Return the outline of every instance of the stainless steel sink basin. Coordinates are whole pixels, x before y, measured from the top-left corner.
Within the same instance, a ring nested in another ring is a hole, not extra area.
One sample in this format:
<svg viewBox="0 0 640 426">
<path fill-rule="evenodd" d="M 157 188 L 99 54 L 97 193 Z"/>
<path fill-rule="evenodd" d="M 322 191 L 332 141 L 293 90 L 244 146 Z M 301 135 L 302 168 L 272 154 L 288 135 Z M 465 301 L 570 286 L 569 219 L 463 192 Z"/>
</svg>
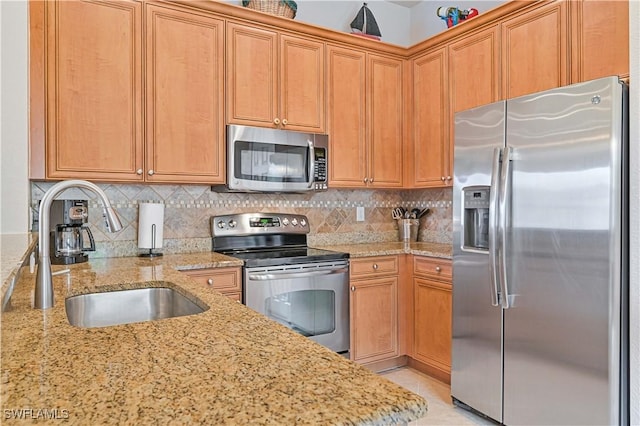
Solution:
<svg viewBox="0 0 640 426">
<path fill-rule="evenodd" d="M 148 321 L 197 314 L 206 311 L 209 307 L 203 308 L 171 288 L 163 287 L 156 287 L 85 294 L 71 297 L 65 300 L 65 306 L 68 320 L 70 324 L 78 327 L 91 328 Z"/>
</svg>

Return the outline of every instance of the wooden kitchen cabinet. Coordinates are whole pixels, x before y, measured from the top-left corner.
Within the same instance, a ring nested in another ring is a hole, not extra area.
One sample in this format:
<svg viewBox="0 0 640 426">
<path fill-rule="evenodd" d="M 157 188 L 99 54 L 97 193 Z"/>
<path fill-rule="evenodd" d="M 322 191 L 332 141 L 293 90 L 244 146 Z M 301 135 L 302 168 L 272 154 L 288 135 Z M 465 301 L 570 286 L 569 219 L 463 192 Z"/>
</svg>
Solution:
<svg viewBox="0 0 640 426">
<path fill-rule="evenodd" d="M 572 30 L 571 39 L 571 55 L 572 83 L 580 82 L 615 75 L 625 78 L 629 78 L 629 1 L 618 0 L 610 1 L 588 0 L 570 1 Z"/>
<path fill-rule="evenodd" d="M 499 27 L 495 26 L 467 34 L 453 43 L 432 49 L 413 59 L 413 139 L 410 163 L 413 187 L 425 188 L 451 186 L 453 181 L 454 116 L 456 112 L 499 100 L 500 86 L 499 82 L 500 58 Z"/>
<path fill-rule="evenodd" d="M 403 61 L 389 56 L 375 55 L 358 50 L 329 46 L 328 51 L 327 94 L 328 102 L 328 131 L 330 144 L 329 183 L 330 187 L 347 187 L 392 188 L 403 187 L 403 107 Z"/>
<path fill-rule="evenodd" d="M 498 101 L 500 97 L 500 34 L 498 24 L 485 29 L 467 34 L 455 42 L 449 45 L 448 49 L 449 73 L 449 92 L 451 119 L 453 124 L 453 115 L 457 112 Z"/>
<path fill-rule="evenodd" d="M 242 302 L 242 281 L 241 268 L 237 267 L 231 267 L 227 268 L 211 268 L 191 270 L 187 270 L 181 271 L 195 281 L 214 290 L 216 290 L 228 297 L 239 302 Z"/>
<path fill-rule="evenodd" d="M 227 25 L 227 53 L 226 58 L 227 80 L 227 118 L 229 123 L 321 133 L 325 132 L 325 112 L 324 43 L 308 38 L 281 33 L 265 28 L 230 22 Z"/>
<path fill-rule="evenodd" d="M 54 179 L 72 178 L 123 181 L 142 181 L 142 175 L 137 173 L 143 164 L 143 139 L 142 14 L 142 3 L 135 1 L 57 1 L 44 3 L 46 18 L 44 55 L 46 66 L 45 106 L 46 116 L 45 158 L 46 166 L 43 177 Z"/>
<path fill-rule="evenodd" d="M 397 302 L 398 298 L 399 262 L 398 256 L 381 256 L 365 258 L 352 259 L 350 263 L 350 304 L 351 344 L 350 352 L 352 360 L 364 364 L 393 358 L 399 355 Z"/>
<path fill-rule="evenodd" d="M 367 109 L 368 161 L 367 184 L 373 188 L 387 188 L 402 187 L 403 181 L 403 130 L 404 122 L 403 85 L 403 61 L 399 59 L 378 55 L 369 54 L 367 61 L 368 70 L 367 89 Z"/>
<path fill-rule="evenodd" d="M 362 187 L 366 186 L 364 179 L 367 174 L 366 155 L 367 151 L 366 116 L 366 53 L 362 51 L 328 45 L 327 50 L 327 125 L 330 146 L 329 153 L 329 186 L 334 187 Z"/>
<path fill-rule="evenodd" d="M 414 322 L 413 327 L 414 333 L 410 365 L 445 382 L 450 383 L 452 324 L 452 268 L 450 260 L 414 256 L 414 290 L 413 301 Z"/>
<path fill-rule="evenodd" d="M 151 5 L 146 5 L 146 75 L 147 81 L 146 104 L 146 180 L 150 182 L 178 182 L 212 184 L 225 183 L 224 107 L 224 21 L 207 15 Z"/>
<path fill-rule="evenodd" d="M 540 2 L 542 6 L 527 11 L 501 22 L 502 58 L 502 99 L 508 99 L 565 85 L 569 83 L 568 38 L 568 2 L 563 0 L 558 0 L 551 2 Z"/>
<path fill-rule="evenodd" d="M 451 156 L 449 95 L 448 91 L 449 71 L 447 46 L 428 51 L 412 60 L 413 74 L 413 149 L 409 159 L 412 170 L 413 182 L 413 187 L 443 187 L 451 184 L 452 170 L 451 166 L 452 160 Z"/>
<path fill-rule="evenodd" d="M 224 21 L 207 14 L 172 6 L 134 1 L 53 1 L 45 3 L 47 18 L 45 55 L 47 64 L 46 97 L 46 169 L 39 178 L 58 179 L 76 178 L 103 181 L 194 183 L 224 183 L 224 97 L 223 93 Z"/>
</svg>

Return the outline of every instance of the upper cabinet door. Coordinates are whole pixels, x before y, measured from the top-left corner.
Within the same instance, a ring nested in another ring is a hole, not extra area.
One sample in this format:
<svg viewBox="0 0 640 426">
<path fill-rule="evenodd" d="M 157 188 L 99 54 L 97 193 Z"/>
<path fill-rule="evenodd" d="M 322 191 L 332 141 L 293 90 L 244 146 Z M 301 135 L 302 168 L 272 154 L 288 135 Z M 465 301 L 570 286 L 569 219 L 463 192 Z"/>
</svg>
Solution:
<svg viewBox="0 0 640 426">
<path fill-rule="evenodd" d="M 46 55 L 47 73 L 47 122 L 46 139 L 47 177 L 55 179 L 72 178 L 107 180 L 143 180 L 143 175 L 136 172 L 143 168 L 142 93 L 142 7 L 139 1 L 100 2 L 96 1 L 46 1 L 47 25 Z"/>
<path fill-rule="evenodd" d="M 226 53 L 227 61 L 226 67 L 227 73 L 227 119 L 229 123 L 270 127 L 278 127 L 279 122 L 278 111 L 278 41 L 276 32 L 254 27 L 228 22 L 227 27 L 227 49 Z"/>
<path fill-rule="evenodd" d="M 280 118 L 283 128 L 316 133 L 322 133 L 325 129 L 325 108 L 324 43 L 283 34 L 280 38 Z"/>
<path fill-rule="evenodd" d="M 327 47 L 327 123 L 329 138 L 329 187 L 366 187 L 364 180 L 366 176 L 366 106 L 365 102 L 366 82 L 366 52 L 332 46 Z"/>
<path fill-rule="evenodd" d="M 370 186 L 384 188 L 401 187 L 403 183 L 403 128 L 404 124 L 403 85 L 403 61 L 398 59 L 375 55 L 368 55 L 368 111 L 369 167 L 368 175 Z"/>
<path fill-rule="evenodd" d="M 567 2 L 559 0 L 550 3 L 542 2 L 543 6 L 525 12 L 502 23 L 503 86 L 502 97 L 507 99 L 566 85 L 569 80 L 568 68 L 567 9 Z"/>
<path fill-rule="evenodd" d="M 224 183 L 224 82 L 223 78 L 224 48 L 224 21 L 201 15 L 151 5 L 147 5 L 146 18 L 147 30 L 146 39 L 147 47 L 146 52 L 147 100 L 146 105 L 147 139 L 146 180 L 157 182 Z"/>
<path fill-rule="evenodd" d="M 413 71 L 413 136 L 412 140 L 413 148 L 411 157 L 413 172 L 413 186 L 418 187 L 440 187 L 448 185 L 452 181 L 446 179 L 452 175 L 449 169 L 449 158 L 450 146 L 449 137 L 450 119 L 448 85 L 448 72 L 447 47 L 442 47 L 416 58 L 412 61 Z"/>
<path fill-rule="evenodd" d="M 304 38 L 281 34 L 262 28 L 233 23 L 227 23 L 227 118 L 230 123 L 321 133 L 325 131 L 324 43 Z"/>
<path fill-rule="evenodd" d="M 572 82 L 580 82 L 618 74 L 622 78 L 629 78 L 629 1 L 617 0 L 613 1 L 577 0 L 571 1 L 572 39 Z"/>
<path fill-rule="evenodd" d="M 457 112 L 494 102 L 499 100 L 500 86 L 499 80 L 500 66 L 500 38 L 498 25 L 468 35 L 449 46 L 449 88 L 450 108 L 453 114 Z"/>
</svg>

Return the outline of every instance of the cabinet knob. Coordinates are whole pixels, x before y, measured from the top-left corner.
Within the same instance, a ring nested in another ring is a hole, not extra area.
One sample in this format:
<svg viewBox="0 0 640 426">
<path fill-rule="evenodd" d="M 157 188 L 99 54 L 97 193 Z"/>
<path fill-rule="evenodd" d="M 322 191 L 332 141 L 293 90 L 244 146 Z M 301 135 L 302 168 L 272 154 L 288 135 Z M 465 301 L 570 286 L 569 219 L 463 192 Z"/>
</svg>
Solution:
<svg viewBox="0 0 640 426">
<path fill-rule="evenodd" d="M 353 292 L 357 291 L 356 290 L 355 286 L 351 286 L 351 291 Z"/>
<path fill-rule="evenodd" d="M 288 122 L 287 119 L 282 119 L 282 125 L 285 126 L 289 123 Z"/>
<path fill-rule="evenodd" d="M 155 174 L 153 173 L 155 173 L 153 169 L 151 169 L 148 171 L 148 175 L 151 176 Z"/>
<path fill-rule="evenodd" d="M 373 267 L 374 270 L 377 270 L 378 268 L 378 264 L 376 264 L 374 263 L 372 267 Z"/>
<path fill-rule="evenodd" d="M 372 183 L 374 182 L 374 178 L 372 178 L 374 177 L 370 178 L 369 182 Z"/>
<path fill-rule="evenodd" d="M 137 170 L 136 173 L 138 175 L 142 175 L 143 173 L 143 168 L 142 170 L 141 168 Z"/>
<path fill-rule="evenodd" d="M 441 268 L 440 266 L 436 266 L 435 270 L 437 271 L 435 272 L 441 272 Z"/>
<path fill-rule="evenodd" d="M 207 284 L 211 286 L 212 284 L 213 286 L 213 280 L 214 279 L 210 278 L 207 280 Z"/>
<path fill-rule="evenodd" d="M 451 176 L 447 176 L 446 179 L 447 180 L 449 181 L 453 179 L 452 178 Z"/>
<path fill-rule="evenodd" d="M 363 180 L 364 183 L 368 183 L 368 178 L 365 177 Z"/>
<path fill-rule="evenodd" d="M 447 179 L 443 176 L 442 175 L 441 179 L 443 182 Z"/>
<path fill-rule="evenodd" d="M 279 118 L 275 118 L 273 121 L 275 125 L 279 125 L 280 124 L 280 120 Z"/>
</svg>

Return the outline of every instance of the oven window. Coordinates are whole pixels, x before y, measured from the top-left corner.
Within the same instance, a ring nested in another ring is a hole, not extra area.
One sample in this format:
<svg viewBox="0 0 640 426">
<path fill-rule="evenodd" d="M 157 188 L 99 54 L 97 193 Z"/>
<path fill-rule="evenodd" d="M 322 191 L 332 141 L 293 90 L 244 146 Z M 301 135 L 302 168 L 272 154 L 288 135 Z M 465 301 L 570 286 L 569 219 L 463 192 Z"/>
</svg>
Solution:
<svg viewBox="0 0 640 426">
<path fill-rule="evenodd" d="M 235 178 L 246 180 L 274 182 L 299 182 L 304 183 L 310 181 L 308 174 L 309 148 L 305 146 L 284 145 L 267 143 L 240 141 L 234 141 L 234 162 Z"/>
<path fill-rule="evenodd" d="M 283 293 L 265 299 L 265 312 L 267 316 L 303 335 L 308 337 L 331 333 L 335 330 L 335 292 L 330 290 L 302 290 Z"/>
</svg>

